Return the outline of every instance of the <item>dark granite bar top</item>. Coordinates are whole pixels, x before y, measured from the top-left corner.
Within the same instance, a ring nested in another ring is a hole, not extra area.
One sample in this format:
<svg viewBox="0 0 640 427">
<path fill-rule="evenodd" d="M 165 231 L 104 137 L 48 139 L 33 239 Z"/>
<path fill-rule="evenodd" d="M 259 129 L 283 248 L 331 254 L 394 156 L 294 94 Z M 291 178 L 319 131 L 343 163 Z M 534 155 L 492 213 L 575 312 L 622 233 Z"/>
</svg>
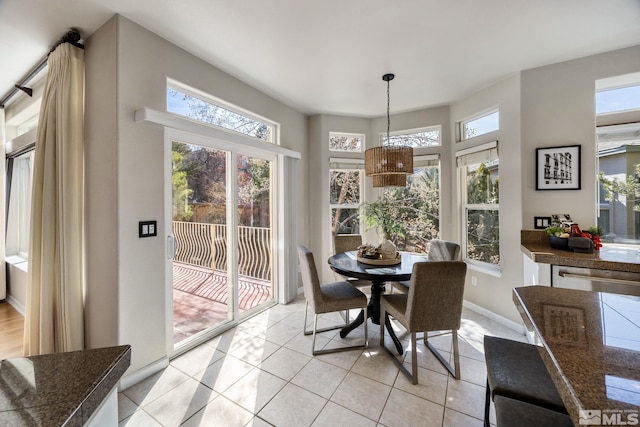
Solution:
<svg viewBox="0 0 640 427">
<path fill-rule="evenodd" d="M 605 425 L 604 418 L 625 421 L 632 413 L 637 418 L 640 410 L 640 297 L 623 295 L 538 286 L 514 288 L 513 299 L 528 329 L 538 337 L 543 345 L 538 349 L 575 425 L 580 425 L 580 410 L 599 411 Z"/>
<path fill-rule="evenodd" d="M 640 250 L 631 248 L 605 244 L 599 251 L 595 251 L 593 254 L 577 253 L 571 251 L 554 249 L 549 246 L 549 241 L 548 234 L 542 230 L 521 230 L 521 251 L 535 262 L 539 263 L 615 271 L 634 272 L 640 272 Z"/>
<path fill-rule="evenodd" d="M 0 426 L 67 426 L 72 427 L 84 425 L 113 388 L 130 365 L 131 349 L 129 345 L 10 359 L 0 360 Z"/>
</svg>

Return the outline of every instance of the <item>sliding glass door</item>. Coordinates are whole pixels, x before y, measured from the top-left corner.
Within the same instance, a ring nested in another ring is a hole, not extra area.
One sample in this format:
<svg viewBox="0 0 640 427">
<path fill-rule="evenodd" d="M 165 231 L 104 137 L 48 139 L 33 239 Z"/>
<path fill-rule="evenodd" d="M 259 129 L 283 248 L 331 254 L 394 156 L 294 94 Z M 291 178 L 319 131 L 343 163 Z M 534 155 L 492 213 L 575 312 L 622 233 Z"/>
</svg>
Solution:
<svg viewBox="0 0 640 427">
<path fill-rule="evenodd" d="M 174 348 L 187 345 L 196 338 L 215 333 L 215 329 L 235 322 L 276 301 L 273 273 L 274 234 L 272 229 L 273 177 L 275 158 L 245 152 L 224 141 L 212 140 L 185 134 L 173 133 L 168 140 L 171 200 L 170 227 L 171 233 L 168 237 L 170 286 L 171 290 Z"/>
</svg>

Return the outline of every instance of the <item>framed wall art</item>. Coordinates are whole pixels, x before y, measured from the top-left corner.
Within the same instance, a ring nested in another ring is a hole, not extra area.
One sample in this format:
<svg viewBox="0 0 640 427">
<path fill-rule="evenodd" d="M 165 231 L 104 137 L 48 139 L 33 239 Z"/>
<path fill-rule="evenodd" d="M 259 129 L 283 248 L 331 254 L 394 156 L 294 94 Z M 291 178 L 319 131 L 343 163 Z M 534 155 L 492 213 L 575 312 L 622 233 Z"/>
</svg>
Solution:
<svg viewBox="0 0 640 427">
<path fill-rule="evenodd" d="M 580 160 L 581 148 L 580 144 L 570 146 L 548 147 L 536 149 L 536 190 L 579 190 L 581 187 L 580 174 L 581 158 Z"/>
</svg>

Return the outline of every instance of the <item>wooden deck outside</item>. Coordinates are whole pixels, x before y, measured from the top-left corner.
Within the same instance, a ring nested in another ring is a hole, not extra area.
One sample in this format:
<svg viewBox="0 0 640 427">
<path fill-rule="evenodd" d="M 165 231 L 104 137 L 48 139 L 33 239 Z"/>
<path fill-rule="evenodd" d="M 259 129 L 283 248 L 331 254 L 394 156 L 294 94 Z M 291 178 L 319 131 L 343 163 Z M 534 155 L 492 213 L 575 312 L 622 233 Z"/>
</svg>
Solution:
<svg viewBox="0 0 640 427">
<path fill-rule="evenodd" d="M 173 266 L 173 302 L 174 324 L 174 344 L 201 331 L 218 324 L 228 319 L 227 282 L 226 272 L 208 269 L 174 261 Z M 239 276 L 239 311 L 243 312 L 273 298 L 271 286 L 269 282 L 243 276 Z"/>
</svg>

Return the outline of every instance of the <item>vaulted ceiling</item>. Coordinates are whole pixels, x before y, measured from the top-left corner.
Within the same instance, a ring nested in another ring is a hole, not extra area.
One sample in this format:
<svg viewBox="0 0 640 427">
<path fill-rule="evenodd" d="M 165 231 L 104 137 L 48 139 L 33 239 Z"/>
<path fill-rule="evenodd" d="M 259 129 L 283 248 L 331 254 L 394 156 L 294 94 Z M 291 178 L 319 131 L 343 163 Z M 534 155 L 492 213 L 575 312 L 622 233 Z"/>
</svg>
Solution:
<svg viewBox="0 0 640 427">
<path fill-rule="evenodd" d="M 539 0 L 535 1 L 475 0 L 395 0 L 332 0 L 312 1 L 290 0 L 184 0 L 0 0 L 0 97 L 10 90 L 48 51 L 51 45 L 69 28 L 78 28 L 86 39 L 115 13 L 123 15 L 210 63 L 306 114 L 327 113 L 369 117 L 383 115 L 386 110 L 386 86 L 380 77 L 392 71 L 397 77 L 391 84 L 392 113 L 451 103 L 521 70 L 640 44 L 640 0 Z"/>
</svg>

